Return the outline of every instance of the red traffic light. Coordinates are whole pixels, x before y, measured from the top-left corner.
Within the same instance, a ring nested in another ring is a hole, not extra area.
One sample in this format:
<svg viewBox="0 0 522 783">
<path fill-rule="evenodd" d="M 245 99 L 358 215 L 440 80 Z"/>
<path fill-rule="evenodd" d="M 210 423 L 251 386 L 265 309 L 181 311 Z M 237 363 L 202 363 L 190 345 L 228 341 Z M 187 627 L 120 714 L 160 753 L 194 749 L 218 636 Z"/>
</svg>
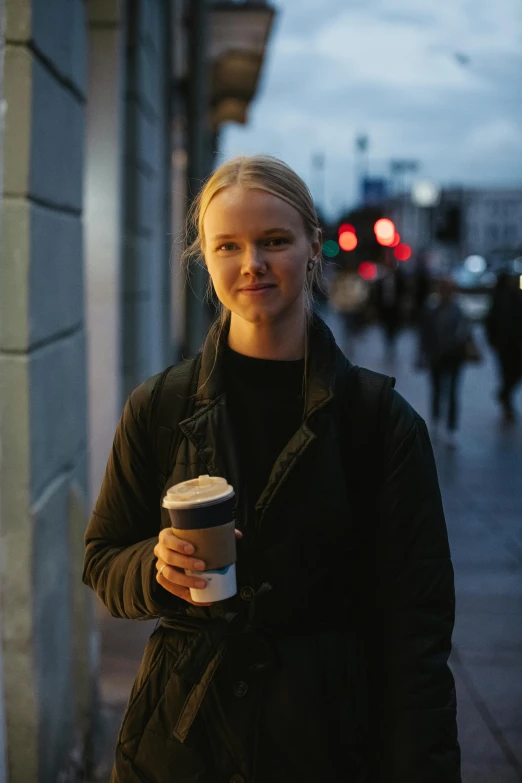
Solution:
<svg viewBox="0 0 522 783">
<path fill-rule="evenodd" d="M 360 277 L 364 280 L 368 281 L 372 280 L 376 277 L 377 273 L 377 268 L 375 264 L 369 261 L 365 261 L 360 264 L 358 268 L 358 272 Z"/>
<path fill-rule="evenodd" d="M 394 252 L 395 257 L 400 261 L 405 261 L 409 259 L 412 254 L 412 250 L 407 244 L 401 243 L 396 246 Z"/>
<path fill-rule="evenodd" d="M 374 226 L 374 230 L 377 240 L 381 245 L 390 246 L 394 240 L 396 232 L 395 227 L 392 221 L 386 218 L 382 218 L 377 220 Z"/>
<path fill-rule="evenodd" d="M 358 241 L 356 234 L 350 231 L 345 231 L 339 235 L 339 245 L 341 249 L 347 252 L 351 252 L 357 247 Z"/>
</svg>

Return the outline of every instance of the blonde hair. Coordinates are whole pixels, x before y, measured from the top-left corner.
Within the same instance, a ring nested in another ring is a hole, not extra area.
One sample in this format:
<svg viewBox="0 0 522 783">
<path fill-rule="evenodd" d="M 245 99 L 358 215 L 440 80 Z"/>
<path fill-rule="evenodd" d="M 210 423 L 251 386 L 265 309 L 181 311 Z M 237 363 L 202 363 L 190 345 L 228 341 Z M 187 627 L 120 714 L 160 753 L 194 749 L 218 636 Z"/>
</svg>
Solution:
<svg viewBox="0 0 522 783">
<path fill-rule="evenodd" d="M 311 194 L 304 181 L 285 163 L 277 158 L 267 155 L 238 156 L 226 162 L 216 169 L 204 185 L 190 207 L 187 217 L 186 235 L 188 245 L 182 256 L 182 263 L 187 266 L 194 260 L 199 263 L 204 262 L 204 218 L 211 200 L 223 189 L 236 185 L 249 189 L 258 189 L 263 190 L 285 201 L 300 213 L 307 236 L 312 240 L 320 229 L 319 221 Z M 305 307 L 309 319 L 313 311 L 314 287 L 322 285 L 322 258 L 320 253 L 313 267 L 307 272 L 305 283 Z M 231 313 L 220 303 L 220 322 L 223 327 Z M 211 296 L 215 293 L 210 279 L 207 295 Z"/>
</svg>

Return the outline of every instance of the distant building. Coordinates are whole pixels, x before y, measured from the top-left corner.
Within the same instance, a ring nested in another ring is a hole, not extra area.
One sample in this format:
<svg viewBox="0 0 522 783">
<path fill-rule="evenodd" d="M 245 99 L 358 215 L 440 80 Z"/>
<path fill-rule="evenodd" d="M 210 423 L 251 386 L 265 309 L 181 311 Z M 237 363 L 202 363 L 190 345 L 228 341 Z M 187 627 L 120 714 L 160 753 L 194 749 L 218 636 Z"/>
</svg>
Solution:
<svg viewBox="0 0 522 783">
<path fill-rule="evenodd" d="M 465 190 L 463 196 L 462 248 L 464 255 L 479 254 L 488 258 L 498 253 L 519 254 L 522 249 L 522 189 L 510 189 Z"/>
<path fill-rule="evenodd" d="M 439 204 L 431 208 L 422 208 L 413 204 L 408 194 L 394 197 L 386 206 L 387 211 L 396 224 L 402 240 L 411 245 L 414 251 L 429 247 L 435 250 L 445 266 L 450 267 L 459 263 L 468 255 L 475 254 L 484 256 L 488 262 L 500 258 L 507 258 L 522 254 L 522 189 L 478 188 L 443 188 Z"/>
</svg>

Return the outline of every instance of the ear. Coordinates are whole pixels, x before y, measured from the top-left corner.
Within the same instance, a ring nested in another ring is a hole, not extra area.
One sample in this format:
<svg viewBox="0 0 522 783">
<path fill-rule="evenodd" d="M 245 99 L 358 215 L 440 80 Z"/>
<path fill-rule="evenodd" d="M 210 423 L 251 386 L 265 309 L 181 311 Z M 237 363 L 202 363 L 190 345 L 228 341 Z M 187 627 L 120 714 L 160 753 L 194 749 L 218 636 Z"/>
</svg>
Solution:
<svg viewBox="0 0 522 783">
<path fill-rule="evenodd" d="M 320 257 L 323 241 L 323 233 L 321 229 L 315 229 L 314 234 L 316 235 L 312 238 L 311 245 L 311 258 L 314 262 Z"/>
</svg>

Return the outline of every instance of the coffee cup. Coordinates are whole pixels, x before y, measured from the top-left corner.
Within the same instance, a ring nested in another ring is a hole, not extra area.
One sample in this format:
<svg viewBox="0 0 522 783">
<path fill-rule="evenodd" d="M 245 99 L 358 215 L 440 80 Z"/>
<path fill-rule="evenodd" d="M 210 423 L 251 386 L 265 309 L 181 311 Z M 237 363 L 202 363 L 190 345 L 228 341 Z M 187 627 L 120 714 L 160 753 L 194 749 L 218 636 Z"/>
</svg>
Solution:
<svg viewBox="0 0 522 783">
<path fill-rule="evenodd" d="M 186 571 L 185 573 L 196 576 L 206 582 L 206 588 L 200 589 L 190 588 L 191 599 L 196 602 L 206 603 L 224 600 L 236 594 L 237 590 L 235 562 L 236 558 L 235 522 L 233 518 L 234 498 L 234 489 L 224 478 L 202 475 L 197 478 L 183 482 L 170 487 L 163 499 L 162 505 L 168 510 L 173 531 L 179 538 L 192 544 L 195 550 L 195 556 L 206 563 L 206 571 Z"/>
</svg>

